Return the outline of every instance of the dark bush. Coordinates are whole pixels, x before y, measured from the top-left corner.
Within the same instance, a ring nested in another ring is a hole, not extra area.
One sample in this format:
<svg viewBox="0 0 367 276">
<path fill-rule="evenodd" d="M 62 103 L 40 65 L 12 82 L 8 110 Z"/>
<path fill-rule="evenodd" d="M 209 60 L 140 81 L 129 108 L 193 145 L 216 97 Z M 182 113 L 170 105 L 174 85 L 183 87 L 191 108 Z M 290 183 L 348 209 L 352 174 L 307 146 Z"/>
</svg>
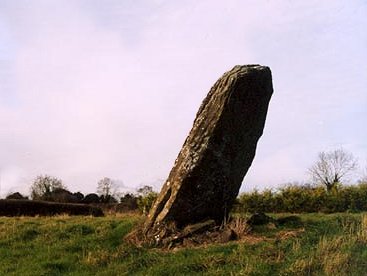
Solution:
<svg viewBox="0 0 367 276">
<path fill-rule="evenodd" d="M 118 209 L 120 210 L 124 210 L 128 211 L 132 210 L 136 210 L 138 207 L 137 199 L 138 199 L 134 194 L 128 193 L 122 197 L 120 198 L 120 202 L 118 205 Z"/>
<path fill-rule="evenodd" d="M 78 199 L 74 194 L 67 190 L 63 188 L 57 188 L 52 191 L 46 194 L 42 197 L 43 200 L 55 202 L 66 203 L 77 203 L 78 201 Z"/>
<path fill-rule="evenodd" d="M 84 200 L 84 195 L 80 192 L 75 192 L 77 193 L 73 193 L 74 197 L 76 198 L 79 203 L 82 202 L 83 198 Z"/>
<path fill-rule="evenodd" d="M 275 222 L 276 221 L 272 218 L 261 212 L 259 213 L 255 213 L 248 219 L 247 223 L 252 226 L 255 225 L 263 225 L 269 223 Z"/>
<path fill-rule="evenodd" d="M 0 216 L 37 216 L 35 215 L 44 216 L 50 216 L 62 214 L 75 215 L 82 215 L 103 216 L 103 212 L 101 208 L 96 207 L 82 204 L 76 204 L 60 203 L 30 200 L 0 200 Z"/>
<path fill-rule="evenodd" d="M 5 198 L 7 199 L 20 200 L 25 199 L 25 200 L 29 198 L 24 196 L 21 193 L 17 192 L 10 194 Z"/>
<path fill-rule="evenodd" d="M 299 216 L 294 215 L 290 215 L 290 216 L 281 217 L 276 220 L 276 223 L 279 225 L 285 225 L 293 227 L 298 227 L 302 225 L 302 222 Z"/>
<path fill-rule="evenodd" d="M 116 198 L 111 195 L 101 195 L 99 198 L 100 202 L 102 203 L 111 204 L 116 203 L 118 202 Z"/>
<path fill-rule="evenodd" d="M 89 204 L 93 204 L 93 203 L 95 204 L 100 202 L 100 199 L 98 195 L 94 193 L 90 193 L 92 194 L 87 194 L 82 201 L 82 203 Z"/>
</svg>

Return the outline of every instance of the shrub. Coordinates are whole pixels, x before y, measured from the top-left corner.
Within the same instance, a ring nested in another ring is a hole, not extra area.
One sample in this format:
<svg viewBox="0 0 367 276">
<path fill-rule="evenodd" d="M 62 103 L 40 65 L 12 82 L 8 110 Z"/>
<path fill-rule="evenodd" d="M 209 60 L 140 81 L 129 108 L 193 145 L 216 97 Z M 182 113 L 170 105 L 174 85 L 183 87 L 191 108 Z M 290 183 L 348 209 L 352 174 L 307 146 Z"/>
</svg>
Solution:
<svg viewBox="0 0 367 276">
<path fill-rule="evenodd" d="M 110 195 L 101 195 L 100 198 L 100 202 L 103 203 L 109 204 L 113 204 L 118 202 L 117 200 L 114 196 Z"/>
<path fill-rule="evenodd" d="M 137 202 L 138 208 L 143 214 L 147 214 L 152 206 L 158 195 L 156 192 L 150 192 L 150 193 L 138 197 Z"/>
<path fill-rule="evenodd" d="M 78 202 L 82 202 L 83 198 L 84 200 L 84 195 L 80 192 L 75 192 L 77 193 L 73 193 L 74 197 L 76 198 Z"/>
<path fill-rule="evenodd" d="M 87 194 L 82 201 L 82 203 L 88 204 L 95 203 L 99 203 L 100 201 L 100 199 L 98 195 L 94 193 L 90 193 L 92 194 Z"/>
<path fill-rule="evenodd" d="M 120 200 L 119 208 L 122 210 L 136 210 L 138 207 L 137 199 L 138 201 L 138 199 L 134 194 L 128 193 L 121 197 Z"/>
<path fill-rule="evenodd" d="M 28 197 L 23 196 L 21 193 L 17 192 L 14 193 L 10 194 L 6 196 L 6 200 L 7 199 L 17 200 L 28 199 Z"/>
<path fill-rule="evenodd" d="M 54 202 L 67 203 L 77 203 L 78 201 L 78 199 L 74 194 L 67 190 L 63 188 L 56 188 L 48 194 L 47 195 L 45 198 L 45 200 Z"/>
<path fill-rule="evenodd" d="M 293 213 L 316 212 L 322 212 L 327 213 L 351 211 L 349 212 L 367 211 L 367 184 L 362 183 L 351 186 L 341 186 L 328 192 L 321 186 L 299 185 L 291 184 L 280 188 L 275 191 L 265 190 L 262 192 L 255 190 L 249 193 L 244 193 L 239 196 L 236 209 L 245 212 L 288 212 Z"/>
</svg>

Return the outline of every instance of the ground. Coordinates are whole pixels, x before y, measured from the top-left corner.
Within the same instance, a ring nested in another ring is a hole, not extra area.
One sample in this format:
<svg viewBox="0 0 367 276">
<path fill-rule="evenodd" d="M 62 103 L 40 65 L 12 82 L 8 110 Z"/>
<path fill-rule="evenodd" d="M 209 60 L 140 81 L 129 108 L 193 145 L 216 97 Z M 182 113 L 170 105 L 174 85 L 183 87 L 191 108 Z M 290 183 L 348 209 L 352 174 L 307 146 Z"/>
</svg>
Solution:
<svg viewBox="0 0 367 276">
<path fill-rule="evenodd" d="M 12 218 L 0 217 L 0 275 L 364 275 L 367 270 L 367 214 L 344 214 L 309 214 L 297 215 L 300 219 L 284 220 L 282 225 L 269 224 L 254 227 L 251 232 L 240 240 L 227 243 L 175 249 L 170 250 L 139 248 L 126 244 L 122 238 L 143 218 L 138 215 L 124 215 L 101 217 L 73 217 L 69 216 L 43 217 L 18 217 Z M 274 217 L 284 217 L 288 214 L 276 215 L 269 214 Z"/>
</svg>

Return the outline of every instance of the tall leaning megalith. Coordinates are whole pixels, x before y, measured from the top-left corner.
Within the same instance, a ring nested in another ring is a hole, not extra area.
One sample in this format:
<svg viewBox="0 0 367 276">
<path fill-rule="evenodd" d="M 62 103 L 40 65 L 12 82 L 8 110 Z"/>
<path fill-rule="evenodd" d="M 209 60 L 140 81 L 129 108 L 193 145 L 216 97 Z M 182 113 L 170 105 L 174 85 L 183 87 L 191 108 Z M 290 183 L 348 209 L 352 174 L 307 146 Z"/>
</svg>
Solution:
<svg viewBox="0 0 367 276">
<path fill-rule="evenodd" d="M 195 224 L 210 219 L 219 224 L 226 218 L 237 196 L 244 177 L 252 163 L 255 153 L 258 140 L 263 132 L 268 106 L 273 90 L 271 72 L 269 67 L 257 65 L 236 66 L 226 73 L 216 82 L 203 102 L 197 114 L 192 128 L 159 195 L 150 212 L 144 226 L 144 234 L 157 237 L 166 233 L 164 228 L 173 225 L 177 229 L 181 229 L 191 224 Z"/>
</svg>

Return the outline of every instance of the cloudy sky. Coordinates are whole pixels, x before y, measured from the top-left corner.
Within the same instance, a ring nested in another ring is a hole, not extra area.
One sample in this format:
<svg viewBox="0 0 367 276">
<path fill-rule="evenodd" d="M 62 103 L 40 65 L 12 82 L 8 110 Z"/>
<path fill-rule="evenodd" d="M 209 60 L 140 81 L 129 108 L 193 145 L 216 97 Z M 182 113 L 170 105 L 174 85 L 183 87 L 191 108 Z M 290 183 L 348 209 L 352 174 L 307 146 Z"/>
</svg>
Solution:
<svg viewBox="0 0 367 276">
<path fill-rule="evenodd" d="M 274 91 L 263 136 L 260 141 L 253 165 L 244 180 L 242 190 L 271 187 L 290 181 L 307 181 L 306 169 L 315 161 L 318 152 L 342 147 L 358 157 L 362 168 L 367 162 L 367 131 L 365 126 L 367 114 L 367 4 L 365 0 L 339 1 L 271 1 L 267 0 L 245 1 L 198 1 L 80 0 L 76 1 L 58 0 L 0 0 L 0 198 L 13 191 L 28 193 L 31 182 L 38 174 L 49 174 L 61 178 L 71 191 L 94 192 L 99 179 L 105 176 L 122 181 L 125 189 L 133 189 L 143 184 L 154 185 L 157 190 L 167 176 L 192 124 L 198 107 L 215 81 L 225 72 L 237 64 L 260 64 L 270 66 L 273 76 Z"/>
</svg>

